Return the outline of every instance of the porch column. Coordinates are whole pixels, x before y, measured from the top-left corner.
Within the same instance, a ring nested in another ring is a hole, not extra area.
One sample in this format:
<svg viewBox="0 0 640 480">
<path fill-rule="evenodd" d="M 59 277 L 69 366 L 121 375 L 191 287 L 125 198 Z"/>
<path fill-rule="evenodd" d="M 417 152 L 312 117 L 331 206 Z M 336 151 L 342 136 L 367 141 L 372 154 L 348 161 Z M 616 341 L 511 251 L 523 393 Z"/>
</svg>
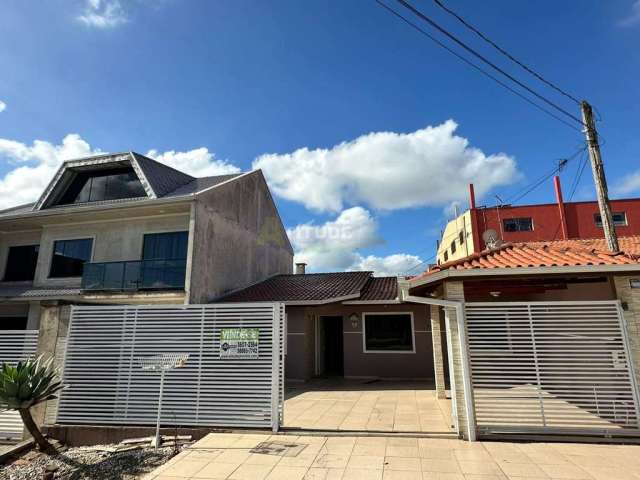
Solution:
<svg viewBox="0 0 640 480">
<path fill-rule="evenodd" d="M 432 341 L 434 364 L 434 370 L 436 393 L 436 397 L 439 399 L 446 399 L 444 364 L 442 348 L 442 334 L 440 326 L 440 307 L 435 305 L 431 305 L 430 310 Z"/>
</svg>

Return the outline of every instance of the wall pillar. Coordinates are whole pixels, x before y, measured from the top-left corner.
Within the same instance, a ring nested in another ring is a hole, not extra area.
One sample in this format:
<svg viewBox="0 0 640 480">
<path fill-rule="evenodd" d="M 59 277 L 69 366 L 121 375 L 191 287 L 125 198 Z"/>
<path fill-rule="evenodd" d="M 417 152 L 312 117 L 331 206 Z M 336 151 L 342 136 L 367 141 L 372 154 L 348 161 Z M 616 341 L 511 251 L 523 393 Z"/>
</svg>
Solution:
<svg viewBox="0 0 640 480">
<path fill-rule="evenodd" d="M 465 367 L 463 363 L 462 349 L 467 347 L 467 345 L 461 345 L 458 324 L 457 314 L 455 308 L 446 308 L 446 315 L 448 319 L 448 327 L 447 334 L 451 343 L 451 349 L 453 372 L 453 381 L 455 385 L 455 407 L 460 436 L 465 439 L 469 439 L 469 432 L 466 407 L 466 401 L 464 387 L 464 375 Z M 460 301 L 464 301 L 464 292 L 463 283 L 459 281 L 448 281 L 444 283 L 444 298 L 447 300 Z"/>
<path fill-rule="evenodd" d="M 436 394 L 436 398 L 441 399 L 446 399 L 446 392 L 444 366 L 444 360 L 442 348 L 442 335 L 440 321 L 440 307 L 431 304 L 430 309 L 430 315 L 433 353 L 434 361 L 434 371 Z"/>
<path fill-rule="evenodd" d="M 70 306 L 62 306 L 57 302 L 41 302 L 38 343 L 36 355 L 41 356 L 45 359 L 54 358 L 56 367 L 59 369 L 59 375 L 62 375 L 62 362 L 68 329 L 70 310 Z M 45 424 L 48 417 L 54 414 L 57 407 L 57 400 L 50 400 L 50 401 L 40 404 L 32 408 L 32 414 L 35 422 L 40 426 Z"/>
<path fill-rule="evenodd" d="M 640 288 L 631 288 L 630 280 L 639 280 L 640 276 L 614 276 L 614 283 L 617 297 L 623 304 L 623 317 L 629 340 L 630 354 L 636 377 L 636 382 L 640 385 Z"/>
</svg>

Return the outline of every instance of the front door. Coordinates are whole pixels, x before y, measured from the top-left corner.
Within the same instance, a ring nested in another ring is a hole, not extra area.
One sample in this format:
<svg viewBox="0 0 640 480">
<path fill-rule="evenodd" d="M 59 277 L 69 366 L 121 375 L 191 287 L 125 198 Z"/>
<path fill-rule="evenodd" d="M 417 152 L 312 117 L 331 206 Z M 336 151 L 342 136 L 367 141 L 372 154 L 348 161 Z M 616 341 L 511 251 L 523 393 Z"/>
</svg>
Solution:
<svg viewBox="0 0 640 480">
<path fill-rule="evenodd" d="M 318 335 L 317 367 L 316 371 L 319 375 L 334 376 L 344 376 L 343 331 L 343 318 L 340 316 L 319 316 Z"/>
</svg>

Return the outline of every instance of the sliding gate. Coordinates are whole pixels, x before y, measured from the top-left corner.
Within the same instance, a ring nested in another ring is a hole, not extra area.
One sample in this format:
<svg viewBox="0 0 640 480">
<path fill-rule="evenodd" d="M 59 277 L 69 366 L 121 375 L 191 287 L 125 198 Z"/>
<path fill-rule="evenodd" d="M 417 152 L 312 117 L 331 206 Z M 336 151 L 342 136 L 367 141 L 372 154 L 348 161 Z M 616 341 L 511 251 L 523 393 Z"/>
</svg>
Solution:
<svg viewBox="0 0 640 480">
<path fill-rule="evenodd" d="M 38 330 L 6 330 L 0 332 L 0 364 L 7 363 L 15 366 L 18 362 L 26 360 L 33 357 L 36 353 L 38 340 Z M 20 416 L 17 411 L 3 411 L 0 406 L 0 440 L 13 440 L 22 439 L 23 435 L 23 424 Z"/>
<path fill-rule="evenodd" d="M 587 302 L 475 303 L 466 304 L 470 367 L 478 434 L 523 433 L 543 433 L 624 436 L 640 434 L 639 423 L 637 389 L 630 359 L 628 342 L 619 303 L 612 301 Z"/>
<path fill-rule="evenodd" d="M 165 377 L 161 424 L 166 425 L 195 426 L 278 428 L 282 419 L 284 388 L 283 346 L 284 336 L 284 308 L 282 304 L 226 304 L 171 306 L 81 306 L 72 308 L 63 379 L 68 388 L 63 391 L 58 407 L 57 424 L 124 425 L 155 425 L 158 401 L 159 376 L 157 372 L 142 369 L 143 362 L 148 363 L 150 358 L 169 353 L 189 354 L 185 367 L 169 371 Z"/>
</svg>

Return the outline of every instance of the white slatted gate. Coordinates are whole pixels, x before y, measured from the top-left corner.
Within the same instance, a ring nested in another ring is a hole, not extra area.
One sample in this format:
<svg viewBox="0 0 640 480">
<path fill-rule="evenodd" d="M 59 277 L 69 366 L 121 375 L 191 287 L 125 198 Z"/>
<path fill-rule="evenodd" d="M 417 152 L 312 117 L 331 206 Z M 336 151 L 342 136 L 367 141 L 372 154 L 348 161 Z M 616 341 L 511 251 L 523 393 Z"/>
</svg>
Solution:
<svg viewBox="0 0 640 480">
<path fill-rule="evenodd" d="M 466 303 L 466 309 L 471 377 L 478 434 L 513 433 L 541 433 L 633 436 L 640 434 L 637 391 L 633 368 L 630 362 L 628 341 L 619 303 L 614 301 L 584 302 Z"/>
<path fill-rule="evenodd" d="M 160 375 L 140 369 L 139 358 L 165 353 L 189 353 L 189 358 L 185 368 L 170 371 L 165 378 L 161 424 L 166 425 L 195 426 L 278 428 L 282 421 L 284 394 L 283 335 L 284 305 L 276 304 L 226 304 L 171 306 L 81 306 L 72 308 L 66 351 L 63 381 L 68 386 L 59 400 L 57 424 L 88 424 L 155 425 Z M 259 329 L 259 358 L 220 358 L 220 330 L 230 328 Z"/>
<path fill-rule="evenodd" d="M 35 355 L 37 350 L 38 334 L 38 330 L 7 330 L 5 331 L 0 331 L 0 364 L 7 363 L 14 365 Z M 22 438 L 23 430 L 23 423 L 17 411 L 0 411 L 0 439 L 7 440 L 14 440 Z"/>
</svg>

